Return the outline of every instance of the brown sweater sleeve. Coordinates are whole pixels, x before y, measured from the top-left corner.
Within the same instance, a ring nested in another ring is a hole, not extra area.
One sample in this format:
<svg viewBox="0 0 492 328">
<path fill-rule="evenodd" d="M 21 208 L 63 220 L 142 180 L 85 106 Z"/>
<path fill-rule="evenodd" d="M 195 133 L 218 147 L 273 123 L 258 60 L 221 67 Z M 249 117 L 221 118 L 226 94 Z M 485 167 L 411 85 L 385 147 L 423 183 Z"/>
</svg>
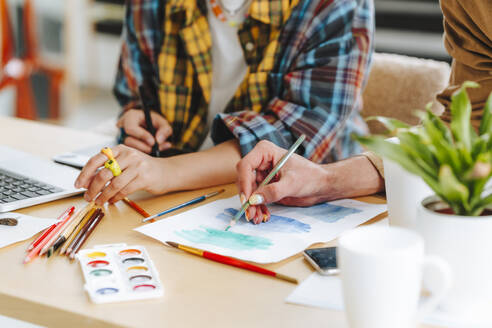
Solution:
<svg viewBox="0 0 492 328">
<path fill-rule="evenodd" d="M 447 51 L 453 58 L 452 68 L 449 85 L 437 98 L 446 108 L 442 117 L 446 122 L 450 120 L 449 104 L 451 96 L 465 80 L 475 81 L 482 86 L 477 89 L 467 89 L 472 103 L 472 120 L 475 127 L 479 126 L 486 100 L 492 89 L 492 1 L 488 0 L 441 0 L 441 6 L 444 16 L 444 41 Z"/>
<path fill-rule="evenodd" d="M 441 6 L 444 16 L 444 41 L 446 49 L 453 59 L 449 85 L 444 91 L 437 95 L 437 99 L 443 104 L 446 109 L 442 116 L 444 120 L 449 122 L 451 118 L 449 108 L 451 96 L 461 85 L 465 81 L 469 80 L 477 82 L 482 86 L 477 89 L 467 89 L 472 103 L 472 123 L 477 129 L 481 120 L 485 103 L 492 89 L 492 0 L 441 0 Z M 368 158 L 384 179 L 384 171 L 382 159 L 373 152 L 368 151 L 362 154 Z"/>
</svg>

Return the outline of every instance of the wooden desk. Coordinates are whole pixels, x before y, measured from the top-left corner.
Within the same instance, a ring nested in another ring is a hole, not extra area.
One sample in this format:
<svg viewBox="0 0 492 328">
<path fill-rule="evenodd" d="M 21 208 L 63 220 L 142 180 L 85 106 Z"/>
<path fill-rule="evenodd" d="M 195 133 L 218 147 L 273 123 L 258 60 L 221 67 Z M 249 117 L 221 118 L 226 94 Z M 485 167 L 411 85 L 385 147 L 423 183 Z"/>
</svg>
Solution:
<svg viewBox="0 0 492 328">
<path fill-rule="evenodd" d="M 90 247 L 98 244 L 121 243 L 144 245 L 158 269 L 165 291 L 164 297 L 154 300 L 98 305 L 92 304 L 83 289 L 83 277 L 78 263 L 71 263 L 64 257 L 38 258 L 28 265 L 21 264 L 25 251 L 31 240 L 19 243 L 0 249 L 1 276 L 0 291 L 0 314 L 51 327 L 70 327 L 81 326 L 102 327 L 117 326 L 152 327 L 347 327 L 344 313 L 288 304 L 284 300 L 294 289 L 295 285 L 246 271 L 222 265 L 166 247 L 159 242 L 132 230 L 140 225 L 141 217 L 124 203 L 120 202 L 115 205 L 106 207 L 106 216 L 85 246 Z M 103 136 L 17 119 L 0 118 L 0 143 L 26 151 L 48 159 L 58 153 L 88 146 L 105 141 Z M 146 210 L 153 213 L 215 189 L 177 193 L 158 197 L 151 197 L 145 194 L 132 195 Z M 24 209 L 18 212 L 41 217 L 56 217 L 71 204 L 79 208 L 86 203 L 78 196 Z M 265 267 L 296 277 L 301 281 L 314 271 L 302 258 L 300 254 L 279 263 Z M 233 184 L 227 186 L 222 198 L 230 197 L 237 192 Z M 378 198 L 366 196 L 366 201 L 383 202 Z M 383 214 L 372 221 L 383 219 Z"/>
</svg>

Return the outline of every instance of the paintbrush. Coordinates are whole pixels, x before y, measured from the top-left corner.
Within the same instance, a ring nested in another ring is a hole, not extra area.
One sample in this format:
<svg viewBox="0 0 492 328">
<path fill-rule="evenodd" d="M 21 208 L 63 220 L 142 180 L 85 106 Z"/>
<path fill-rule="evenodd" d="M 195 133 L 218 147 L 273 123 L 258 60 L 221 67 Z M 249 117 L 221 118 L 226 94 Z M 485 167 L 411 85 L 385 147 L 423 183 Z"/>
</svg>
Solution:
<svg viewBox="0 0 492 328">
<path fill-rule="evenodd" d="M 125 203 L 141 215 L 145 218 L 152 216 L 141 207 L 136 203 L 128 198 L 129 197 L 124 197 L 123 200 Z"/>
<path fill-rule="evenodd" d="M 272 271 L 265 269 L 261 267 L 244 262 L 240 260 L 218 254 L 179 244 L 171 241 L 165 241 L 168 245 L 182 250 L 208 259 L 213 261 L 247 270 L 270 276 L 290 282 L 298 285 L 297 279 L 288 276 Z"/>
<path fill-rule="evenodd" d="M 151 114 L 152 108 L 151 99 L 148 98 L 148 94 L 145 88 L 149 86 L 140 85 L 139 90 L 140 98 L 143 108 L 145 119 L 147 129 L 151 135 L 155 138 L 156 134 L 155 128 L 152 122 Z M 156 157 L 160 157 L 159 145 L 156 139 L 152 146 L 151 155 Z"/>
<path fill-rule="evenodd" d="M 291 156 L 297 149 L 302 143 L 305 139 L 305 135 L 303 133 L 297 140 L 282 157 L 267 176 L 261 183 L 259 186 L 260 187 L 267 185 L 272 179 L 279 171 Z M 231 220 L 229 224 L 224 231 L 227 231 L 236 224 L 239 219 L 245 212 L 250 205 L 249 200 L 243 204 L 241 208 Z"/>
<path fill-rule="evenodd" d="M 152 221 L 156 218 L 190 205 L 192 205 L 201 202 L 209 198 L 217 195 L 225 191 L 225 189 L 220 189 L 222 190 L 212 192 L 208 194 L 198 197 L 184 203 L 180 204 L 176 206 L 163 211 L 159 213 L 145 218 L 142 222 Z"/>
</svg>

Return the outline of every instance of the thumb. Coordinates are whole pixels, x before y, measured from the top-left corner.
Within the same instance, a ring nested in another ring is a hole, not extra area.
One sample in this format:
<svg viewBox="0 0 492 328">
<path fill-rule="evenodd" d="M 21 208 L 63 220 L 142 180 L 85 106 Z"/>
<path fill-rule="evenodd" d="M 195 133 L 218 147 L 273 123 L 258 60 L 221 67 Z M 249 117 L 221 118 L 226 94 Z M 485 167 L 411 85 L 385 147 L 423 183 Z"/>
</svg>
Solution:
<svg viewBox="0 0 492 328">
<path fill-rule="evenodd" d="M 271 203 L 277 202 L 284 198 L 288 196 L 287 192 L 288 188 L 282 180 L 272 183 L 262 187 L 260 187 L 250 196 L 249 201 L 250 205 L 255 205 Z"/>
<path fill-rule="evenodd" d="M 163 143 L 169 138 L 172 133 L 172 129 L 170 125 L 165 121 L 158 125 L 156 133 L 156 139 L 159 145 Z"/>
</svg>

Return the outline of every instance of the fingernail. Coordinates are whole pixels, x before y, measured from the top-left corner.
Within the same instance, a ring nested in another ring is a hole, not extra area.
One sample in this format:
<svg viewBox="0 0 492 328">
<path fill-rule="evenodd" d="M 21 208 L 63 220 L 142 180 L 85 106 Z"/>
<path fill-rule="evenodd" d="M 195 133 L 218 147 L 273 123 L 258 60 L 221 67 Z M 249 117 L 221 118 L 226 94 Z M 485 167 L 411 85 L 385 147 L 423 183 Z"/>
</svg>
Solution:
<svg viewBox="0 0 492 328">
<path fill-rule="evenodd" d="M 249 222 L 250 220 L 249 213 L 247 210 L 245 213 L 246 220 Z"/>
<path fill-rule="evenodd" d="M 157 141 L 159 144 L 163 142 L 164 142 L 164 136 L 162 135 L 158 135 L 157 137 Z"/>
<path fill-rule="evenodd" d="M 84 199 L 88 202 L 89 202 L 93 199 L 89 199 L 91 198 L 86 194 L 84 194 Z"/>
<path fill-rule="evenodd" d="M 75 188 L 77 188 L 78 190 L 79 186 L 79 182 L 77 181 L 76 180 L 74 184 Z"/>
<path fill-rule="evenodd" d="M 246 201 L 246 197 L 242 192 L 240 195 L 240 200 L 242 206 Z"/>
<path fill-rule="evenodd" d="M 264 197 L 259 194 L 254 194 L 249 198 L 249 202 L 252 206 L 253 205 L 263 204 L 264 202 Z"/>
<path fill-rule="evenodd" d="M 267 222 L 268 218 L 269 217 L 265 214 L 263 214 L 263 222 Z"/>
</svg>

